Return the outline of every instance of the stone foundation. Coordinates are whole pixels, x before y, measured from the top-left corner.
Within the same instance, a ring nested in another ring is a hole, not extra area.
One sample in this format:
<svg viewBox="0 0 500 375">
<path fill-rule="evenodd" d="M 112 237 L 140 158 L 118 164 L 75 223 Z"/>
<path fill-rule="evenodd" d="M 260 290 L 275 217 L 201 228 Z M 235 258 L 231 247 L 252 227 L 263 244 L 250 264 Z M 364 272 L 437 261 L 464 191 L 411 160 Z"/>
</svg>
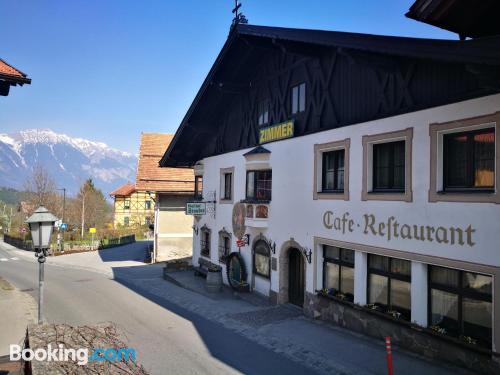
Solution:
<svg viewBox="0 0 500 375">
<path fill-rule="evenodd" d="M 497 354 L 478 348 L 469 348 L 467 344 L 463 344 L 451 338 L 440 337 L 426 329 L 405 322 L 397 321 L 389 317 L 379 316 L 383 313 L 367 311 L 363 307 L 345 302 L 338 301 L 322 296 L 306 293 L 305 297 L 304 310 L 305 315 L 312 318 L 331 322 L 348 329 L 380 339 L 382 344 L 385 337 L 390 336 L 393 344 L 410 351 L 436 360 L 445 361 L 482 373 L 493 374 L 500 374 L 500 358 Z"/>
</svg>

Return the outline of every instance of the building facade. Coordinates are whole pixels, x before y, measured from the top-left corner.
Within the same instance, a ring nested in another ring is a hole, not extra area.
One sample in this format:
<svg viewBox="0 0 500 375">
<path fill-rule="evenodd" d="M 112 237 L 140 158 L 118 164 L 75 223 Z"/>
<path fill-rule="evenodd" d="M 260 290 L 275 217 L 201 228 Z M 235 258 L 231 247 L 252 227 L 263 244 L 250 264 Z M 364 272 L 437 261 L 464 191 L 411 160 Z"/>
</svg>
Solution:
<svg viewBox="0 0 500 375">
<path fill-rule="evenodd" d="M 173 134 L 151 133 L 142 133 L 135 188 L 150 195 L 154 196 L 153 204 L 150 208 L 153 214 L 150 218 L 150 223 L 154 225 L 154 242 L 152 258 L 153 262 L 191 257 L 192 251 L 192 219 L 185 215 L 185 205 L 193 196 L 194 183 L 193 170 L 189 168 L 160 168 L 158 162 L 173 138 Z"/>
<path fill-rule="evenodd" d="M 384 331 L 371 332 L 360 319 L 355 324 L 349 317 L 366 312 L 400 326 L 436 333 L 436 338 L 479 351 L 497 352 L 500 344 L 500 309 L 495 307 L 500 299 L 500 258 L 498 254 L 500 207 L 498 163 L 500 159 L 497 125 L 500 120 L 500 97 L 497 78 L 469 72 L 469 64 L 498 71 L 500 64 L 478 41 L 443 41 L 238 25 L 231 34 L 160 163 L 165 166 L 194 166 L 207 210 L 194 218 L 193 264 L 201 257 L 224 268 L 224 281 L 237 289 L 245 286 L 277 303 L 294 303 L 312 317 L 326 319 L 380 337 Z M 500 39 L 491 38 L 490 42 L 498 47 Z"/>
<path fill-rule="evenodd" d="M 148 226 L 154 222 L 154 207 L 155 195 L 148 192 L 136 190 L 135 185 L 128 182 L 117 189 L 110 194 L 114 201 L 114 228 L 127 227 L 133 227 Z"/>
</svg>

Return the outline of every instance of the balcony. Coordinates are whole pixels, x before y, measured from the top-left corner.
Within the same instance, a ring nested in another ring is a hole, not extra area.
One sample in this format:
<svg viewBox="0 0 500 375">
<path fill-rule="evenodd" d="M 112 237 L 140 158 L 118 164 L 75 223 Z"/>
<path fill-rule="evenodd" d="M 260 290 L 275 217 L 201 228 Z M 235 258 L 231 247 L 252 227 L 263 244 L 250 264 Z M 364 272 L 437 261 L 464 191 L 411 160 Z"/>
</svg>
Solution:
<svg viewBox="0 0 500 375">
<path fill-rule="evenodd" d="M 265 202 L 255 202 L 247 203 L 249 202 L 244 202 L 246 206 L 246 217 L 245 224 L 247 227 L 262 228 L 268 228 L 268 221 L 270 205 L 268 201 Z"/>
</svg>

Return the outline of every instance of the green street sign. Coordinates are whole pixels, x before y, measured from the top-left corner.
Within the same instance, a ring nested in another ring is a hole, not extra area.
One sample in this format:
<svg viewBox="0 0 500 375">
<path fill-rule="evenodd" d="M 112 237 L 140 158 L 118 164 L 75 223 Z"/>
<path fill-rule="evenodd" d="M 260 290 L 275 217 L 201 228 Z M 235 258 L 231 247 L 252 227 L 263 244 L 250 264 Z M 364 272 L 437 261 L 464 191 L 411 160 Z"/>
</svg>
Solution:
<svg viewBox="0 0 500 375">
<path fill-rule="evenodd" d="M 188 202 L 186 205 L 186 215 L 205 215 L 206 213 L 206 203 L 204 202 Z"/>
</svg>

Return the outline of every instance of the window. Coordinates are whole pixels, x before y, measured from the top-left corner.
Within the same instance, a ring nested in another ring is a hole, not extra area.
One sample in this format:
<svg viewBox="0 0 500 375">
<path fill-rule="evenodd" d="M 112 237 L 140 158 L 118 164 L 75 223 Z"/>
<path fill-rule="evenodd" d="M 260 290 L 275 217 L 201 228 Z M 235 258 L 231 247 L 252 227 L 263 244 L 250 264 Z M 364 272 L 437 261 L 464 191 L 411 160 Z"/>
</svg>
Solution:
<svg viewBox="0 0 500 375">
<path fill-rule="evenodd" d="M 368 263 L 368 303 L 373 304 L 385 312 L 389 312 L 397 314 L 404 319 L 410 321 L 411 315 L 411 262 L 404 260 L 369 254 Z"/>
<path fill-rule="evenodd" d="M 247 171 L 246 192 L 246 199 L 252 201 L 252 200 L 259 201 L 271 201 L 272 179 L 272 170 L 259 170 L 257 171 Z"/>
<path fill-rule="evenodd" d="M 224 174 L 224 199 L 229 200 L 233 197 L 231 197 L 232 185 L 232 173 L 228 173 Z"/>
<path fill-rule="evenodd" d="M 225 262 L 227 258 L 227 257 L 231 252 L 231 237 L 232 237 L 231 233 L 229 233 L 224 229 L 219 232 L 219 262 Z"/>
<path fill-rule="evenodd" d="M 343 192 L 344 188 L 344 160 L 345 150 L 337 150 L 335 151 L 324 152 L 322 156 L 322 192 Z"/>
<path fill-rule="evenodd" d="M 200 239 L 200 253 L 201 255 L 206 257 L 210 257 L 210 247 L 211 235 L 211 231 L 205 224 L 200 230 L 201 234 Z"/>
<path fill-rule="evenodd" d="M 125 199 L 124 202 L 124 208 L 125 210 L 129 210 L 130 208 L 130 199 Z"/>
<path fill-rule="evenodd" d="M 144 206 L 145 206 L 145 210 L 150 210 L 151 208 L 151 202 L 150 200 L 146 200 Z"/>
<path fill-rule="evenodd" d="M 444 191 L 463 190 L 493 190 L 495 185 L 495 128 L 488 128 L 474 131 L 446 134 L 444 135 L 443 140 L 444 172 Z"/>
<path fill-rule="evenodd" d="M 202 200 L 203 198 L 203 176 L 198 176 L 200 175 L 196 176 L 195 177 L 195 185 L 194 198 L 198 200 Z"/>
<path fill-rule="evenodd" d="M 429 266 L 429 321 L 431 326 L 436 326 L 445 330 L 446 334 L 457 337 L 469 337 L 479 345 L 491 348 L 492 338 L 492 277 L 475 273 L 434 266 Z"/>
<path fill-rule="evenodd" d="M 129 226 L 130 222 L 130 220 L 128 216 L 125 216 L 124 219 L 124 226 Z"/>
<path fill-rule="evenodd" d="M 373 145 L 373 191 L 377 192 L 390 191 L 395 191 L 404 192 L 405 182 L 405 141 L 399 141 L 395 142 L 383 143 Z"/>
<path fill-rule="evenodd" d="M 258 108 L 258 124 L 259 126 L 264 125 L 269 123 L 269 105 L 267 101 L 263 101 L 259 103 Z"/>
<path fill-rule="evenodd" d="M 254 270 L 255 274 L 268 278 L 270 278 L 270 248 L 268 244 L 265 240 L 260 239 L 255 243 L 254 248 L 253 254 L 254 258 L 253 260 Z"/>
<path fill-rule="evenodd" d="M 339 296 L 340 293 L 347 301 L 354 302 L 354 251 L 326 245 L 323 245 L 323 256 L 324 260 L 323 267 L 323 287 L 328 290 L 328 294 Z"/>
<path fill-rule="evenodd" d="M 373 135 L 366 135 L 362 137 L 363 147 L 363 161 L 362 200 L 376 200 L 412 202 L 413 197 L 412 190 L 412 150 L 413 128 L 408 128 L 403 130 Z"/>
<path fill-rule="evenodd" d="M 291 106 L 292 110 L 292 114 L 294 114 L 305 111 L 305 83 L 302 83 L 293 87 L 292 88 L 292 96 L 291 94 L 292 104 Z"/>
<path fill-rule="evenodd" d="M 321 144 L 314 144 L 314 182 L 313 199 L 338 199 L 349 200 L 349 159 L 350 139 Z"/>
<path fill-rule="evenodd" d="M 500 122 L 500 111 L 492 114 L 466 119 L 456 120 L 444 123 L 430 124 L 430 177 L 429 202 L 437 202 L 441 201 L 454 202 L 500 203 L 500 174 L 495 169 L 495 161 L 500 153 L 500 142 L 496 141 L 497 133 L 496 127 Z"/>
</svg>

